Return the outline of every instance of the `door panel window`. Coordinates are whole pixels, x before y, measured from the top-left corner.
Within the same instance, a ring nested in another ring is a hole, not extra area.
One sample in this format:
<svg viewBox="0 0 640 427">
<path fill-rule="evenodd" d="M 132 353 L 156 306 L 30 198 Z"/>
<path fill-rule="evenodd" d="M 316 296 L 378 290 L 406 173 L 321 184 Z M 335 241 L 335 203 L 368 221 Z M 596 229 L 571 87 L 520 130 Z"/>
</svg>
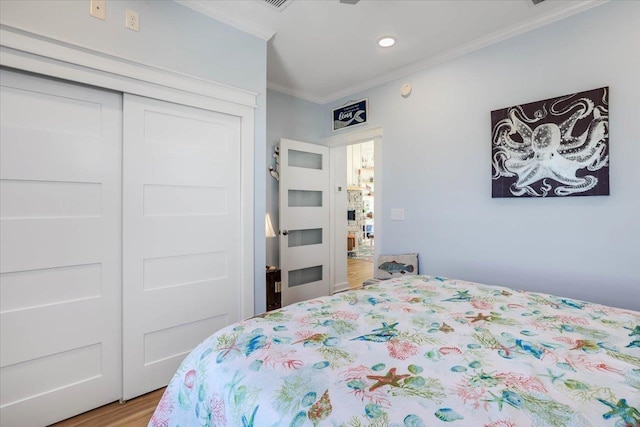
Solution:
<svg viewBox="0 0 640 427">
<path fill-rule="evenodd" d="M 288 190 L 288 207 L 322 207 L 322 191 L 296 190 Z"/>
<path fill-rule="evenodd" d="M 294 150 L 288 150 L 288 165 L 292 167 L 298 167 L 302 168 L 322 170 L 322 156 L 321 154 L 302 151 Z"/>
<path fill-rule="evenodd" d="M 293 287 L 322 280 L 323 276 L 323 269 L 321 264 L 317 266 L 311 267 L 295 270 L 289 271 L 289 287 Z"/>
<path fill-rule="evenodd" d="M 309 245 L 322 244 L 322 228 L 317 228 L 314 229 L 290 230 L 288 237 L 288 246 L 291 247 L 305 246 Z"/>
</svg>

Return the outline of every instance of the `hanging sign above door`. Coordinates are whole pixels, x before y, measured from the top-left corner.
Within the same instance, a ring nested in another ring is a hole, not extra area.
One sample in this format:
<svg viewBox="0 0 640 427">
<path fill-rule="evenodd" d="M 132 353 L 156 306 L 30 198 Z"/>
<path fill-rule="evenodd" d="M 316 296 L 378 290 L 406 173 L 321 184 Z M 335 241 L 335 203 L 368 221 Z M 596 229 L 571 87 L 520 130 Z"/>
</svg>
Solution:
<svg viewBox="0 0 640 427">
<path fill-rule="evenodd" d="M 333 110 L 333 131 L 334 131 L 357 125 L 365 124 L 367 121 L 368 99 L 364 99 L 359 101 L 350 102 L 343 106 Z"/>
</svg>

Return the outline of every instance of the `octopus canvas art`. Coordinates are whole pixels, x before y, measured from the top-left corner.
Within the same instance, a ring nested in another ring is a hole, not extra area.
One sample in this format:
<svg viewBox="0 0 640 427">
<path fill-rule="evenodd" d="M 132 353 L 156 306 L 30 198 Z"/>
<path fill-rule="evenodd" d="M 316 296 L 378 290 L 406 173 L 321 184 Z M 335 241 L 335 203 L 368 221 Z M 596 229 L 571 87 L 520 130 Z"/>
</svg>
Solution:
<svg viewBox="0 0 640 427">
<path fill-rule="evenodd" d="M 548 197 L 609 194 L 609 162 L 608 87 L 592 90 L 492 111 L 492 197 Z"/>
</svg>

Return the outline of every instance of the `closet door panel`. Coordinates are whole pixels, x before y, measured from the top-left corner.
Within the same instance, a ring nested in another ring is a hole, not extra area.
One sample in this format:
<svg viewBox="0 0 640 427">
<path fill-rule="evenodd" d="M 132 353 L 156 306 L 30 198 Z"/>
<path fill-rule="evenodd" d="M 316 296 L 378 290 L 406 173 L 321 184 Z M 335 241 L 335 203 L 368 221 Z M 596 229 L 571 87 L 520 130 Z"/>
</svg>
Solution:
<svg viewBox="0 0 640 427">
<path fill-rule="evenodd" d="M 3 322 L 1 345 L 12 347 L 11 351 L 6 354 L 2 362 L 8 365 L 18 364 L 25 360 L 37 359 L 60 353 L 72 348 L 84 347 L 95 343 L 95 331 L 100 329 L 102 319 L 97 316 L 85 316 L 86 312 L 90 312 L 105 315 L 99 298 L 90 298 L 86 300 L 67 301 L 63 304 L 52 304 L 30 309 L 17 310 Z M 66 332 L 63 334 L 51 334 L 51 324 Z"/>
<path fill-rule="evenodd" d="M 226 152 L 193 146 L 175 146 L 166 144 L 160 145 L 148 144 L 144 153 L 150 162 L 144 165 L 144 175 L 157 185 L 176 186 L 185 186 L 189 188 L 199 188 L 209 183 L 216 188 L 226 188 L 229 179 L 225 174 L 228 168 L 212 169 L 211 165 L 220 163 L 219 157 L 226 156 Z M 241 167 L 238 160 L 237 168 Z"/>
<path fill-rule="evenodd" d="M 3 141 L 3 151 L 4 155 L 0 160 L 0 169 L 2 174 L 18 180 L 44 182 L 48 181 L 70 183 L 90 183 L 101 184 L 104 172 L 103 163 L 105 154 L 102 150 L 102 136 L 47 132 L 43 130 L 15 127 L 11 127 L 7 123 L 0 132 L 0 136 Z M 2 105 L 10 105 L 7 100 L 3 100 Z M 76 162 L 77 158 L 81 158 L 82 162 Z M 112 133 L 111 129 L 107 129 L 107 133 Z"/>
<path fill-rule="evenodd" d="M 12 250 L 3 251 L 0 257 L 3 272 L 9 272 L 31 270 L 64 266 L 93 264 L 100 261 L 102 257 L 102 247 L 98 244 L 102 237 L 102 218 L 80 217 L 64 217 L 44 216 L 37 218 L 19 217 L 3 218 L 0 231 L 3 244 Z"/>
<path fill-rule="evenodd" d="M 0 75 L 0 304 L 0 418 L 5 426 L 46 425 L 119 399 L 121 395 L 121 167 L 122 97 L 115 93 L 2 69 Z"/>
<path fill-rule="evenodd" d="M 240 250 L 240 118 L 227 115 L 125 94 L 124 107 L 123 282 L 124 399 L 128 399 L 166 385 L 187 353 L 206 337 L 227 324 L 240 320 L 239 280 Z"/>
</svg>

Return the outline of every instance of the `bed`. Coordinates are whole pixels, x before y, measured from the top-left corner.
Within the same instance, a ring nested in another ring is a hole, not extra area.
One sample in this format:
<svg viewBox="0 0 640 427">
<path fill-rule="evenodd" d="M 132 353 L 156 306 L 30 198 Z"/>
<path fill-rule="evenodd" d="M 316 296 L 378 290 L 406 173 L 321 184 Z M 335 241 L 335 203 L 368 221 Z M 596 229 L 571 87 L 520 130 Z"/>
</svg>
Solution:
<svg viewBox="0 0 640 427">
<path fill-rule="evenodd" d="M 505 427 L 514 426 L 640 426 L 640 313 L 566 298 L 456 280 L 418 275 L 385 281 L 366 288 L 302 302 L 228 326 L 204 341 L 185 359 L 168 386 L 150 422 L 149 426 L 430 426 L 445 425 Z"/>
</svg>

